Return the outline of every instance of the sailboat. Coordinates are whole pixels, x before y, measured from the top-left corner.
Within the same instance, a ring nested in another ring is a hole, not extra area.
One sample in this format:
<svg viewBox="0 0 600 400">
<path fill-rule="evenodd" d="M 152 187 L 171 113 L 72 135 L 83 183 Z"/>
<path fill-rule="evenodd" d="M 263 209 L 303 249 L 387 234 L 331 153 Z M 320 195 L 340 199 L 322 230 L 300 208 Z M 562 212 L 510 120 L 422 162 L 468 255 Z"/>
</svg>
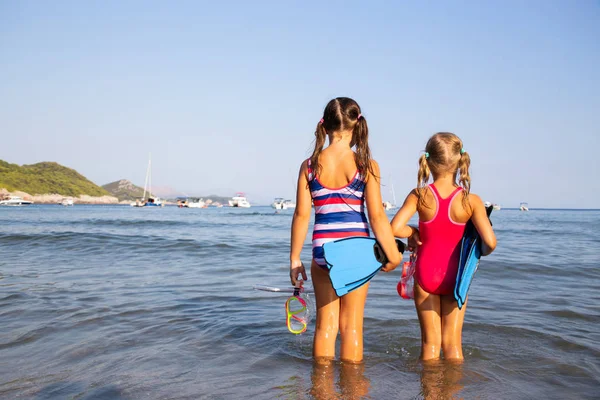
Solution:
<svg viewBox="0 0 600 400">
<path fill-rule="evenodd" d="M 394 203 L 391 203 L 388 201 L 383 202 L 383 206 L 386 211 L 389 210 L 394 210 L 398 208 L 396 201 L 396 198 L 393 184 L 391 184 L 391 188 L 390 190 L 392 194 L 393 202 Z"/>
<path fill-rule="evenodd" d="M 160 199 L 160 198 L 152 195 L 151 190 L 151 157 L 149 154 L 149 160 L 146 175 L 144 187 L 144 192 L 142 198 L 131 204 L 131 206 L 138 207 L 143 207 L 147 206 L 154 207 L 163 207 L 164 203 Z M 146 193 L 148 193 L 148 198 L 146 198 Z"/>
</svg>

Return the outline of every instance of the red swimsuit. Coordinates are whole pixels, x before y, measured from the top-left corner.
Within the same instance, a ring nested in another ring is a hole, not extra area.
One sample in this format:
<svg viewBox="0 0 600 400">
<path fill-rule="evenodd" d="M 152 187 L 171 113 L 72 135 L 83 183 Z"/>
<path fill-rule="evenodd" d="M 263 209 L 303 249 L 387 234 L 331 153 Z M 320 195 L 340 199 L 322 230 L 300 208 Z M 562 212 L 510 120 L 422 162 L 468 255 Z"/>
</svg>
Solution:
<svg viewBox="0 0 600 400">
<path fill-rule="evenodd" d="M 419 221 L 419 231 L 422 244 L 419 248 L 415 273 L 416 280 L 422 289 L 431 294 L 442 295 L 449 295 L 453 293 L 457 274 L 461 241 L 466 224 L 454 222 L 450 216 L 450 207 L 454 198 L 461 192 L 462 188 L 457 188 L 445 200 L 441 197 L 434 185 L 430 183 L 429 187 L 437 203 L 436 212 L 432 220 L 424 222 Z"/>
</svg>

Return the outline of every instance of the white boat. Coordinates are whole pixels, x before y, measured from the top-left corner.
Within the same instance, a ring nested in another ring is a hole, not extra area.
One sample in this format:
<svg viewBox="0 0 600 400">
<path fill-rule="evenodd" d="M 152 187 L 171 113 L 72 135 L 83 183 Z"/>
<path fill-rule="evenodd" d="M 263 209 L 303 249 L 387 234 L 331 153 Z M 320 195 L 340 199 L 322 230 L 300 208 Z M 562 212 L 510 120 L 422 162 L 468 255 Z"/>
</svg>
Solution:
<svg viewBox="0 0 600 400">
<path fill-rule="evenodd" d="M 296 206 L 295 202 L 292 201 L 292 200 L 280 198 L 275 198 L 274 201 L 271 206 L 276 209 L 279 210 L 294 209 Z"/>
<path fill-rule="evenodd" d="M 390 191 L 392 195 L 393 201 L 393 203 L 386 201 L 383 202 L 383 206 L 386 211 L 389 210 L 393 210 L 398 208 L 396 204 L 396 198 L 394 188 L 392 183 Z"/>
<path fill-rule="evenodd" d="M 58 204 L 65 206 L 73 206 L 74 204 L 74 202 L 72 198 L 63 198 L 61 202 Z"/>
<path fill-rule="evenodd" d="M 206 208 L 207 206 L 203 199 L 199 198 L 188 198 L 183 204 L 184 207 L 191 208 Z"/>
<path fill-rule="evenodd" d="M 271 206 L 275 209 L 284 209 L 284 199 L 282 198 L 275 198 Z"/>
<path fill-rule="evenodd" d="M 147 170 L 144 187 L 144 191 L 143 195 L 141 199 L 135 202 L 131 203 L 131 206 L 136 207 L 163 207 L 164 205 L 160 198 L 152 195 L 151 192 L 151 158 L 149 155 L 149 160 Z M 146 193 L 148 193 L 148 198 L 146 198 Z"/>
<path fill-rule="evenodd" d="M 522 211 L 529 211 L 528 203 L 524 202 L 522 202 L 521 204 L 520 202 L 520 207 L 518 208 Z"/>
<path fill-rule="evenodd" d="M 383 204 L 383 206 L 386 211 L 391 210 L 397 209 L 398 207 L 393 204 L 392 203 L 388 201 L 384 201 Z"/>
<path fill-rule="evenodd" d="M 233 207 L 247 208 L 252 207 L 246 198 L 244 193 L 238 192 L 236 195 L 229 200 L 229 204 L 232 208 Z"/>
<path fill-rule="evenodd" d="M 129 204 L 133 207 L 143 207 L 145 205 L 145 201 L 143 199 L 139 198 L 140 199 L 135 199 L 137 200 Z"/>
<path fill-rule="evenodd" d="M 495 203 L 493 205 L 491 202 L 487 201 L 485 203 L 484 201 L 484 206 L 487 208 L 491 206 L 492 206 L 493 210 L 500 210 L 501 208 L 501 206 L 500 205 Z"/>
<path fill-rule="evenodd" d="M 25 200 L 20 197 L 16 196 L 10 196 L 8 199 L 0 200 L 0 206 L 21 206 L 30 205 L 34 203 L 31 201 Z"/>
<path fill-rule="evenodd" d="M 501 210 L 501 206 L 498 204 L 493 204 L 493 211 L 494 209 L 496 211 Z"/>
</svg>

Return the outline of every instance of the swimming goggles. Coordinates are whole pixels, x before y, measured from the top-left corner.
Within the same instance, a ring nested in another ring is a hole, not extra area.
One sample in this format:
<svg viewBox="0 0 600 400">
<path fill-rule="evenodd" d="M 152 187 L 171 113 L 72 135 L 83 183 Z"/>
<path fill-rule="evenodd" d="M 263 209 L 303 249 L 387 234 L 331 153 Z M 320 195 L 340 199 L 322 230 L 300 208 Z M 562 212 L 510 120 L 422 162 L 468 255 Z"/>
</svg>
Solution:
<svg viewBox="0 0 600 400">
<path fill-rule="evenodd" d="M 293 295 L 286 300 L 285 306 L 287 317 L 286 322 L 288 330 L 292 333 L 297 335 L 306 331 L 309 317 L 309 311 L 306 300 L 300 296 L 303 291 L 302 285 L 299 281 L 294 289 Z"/>
</svg>

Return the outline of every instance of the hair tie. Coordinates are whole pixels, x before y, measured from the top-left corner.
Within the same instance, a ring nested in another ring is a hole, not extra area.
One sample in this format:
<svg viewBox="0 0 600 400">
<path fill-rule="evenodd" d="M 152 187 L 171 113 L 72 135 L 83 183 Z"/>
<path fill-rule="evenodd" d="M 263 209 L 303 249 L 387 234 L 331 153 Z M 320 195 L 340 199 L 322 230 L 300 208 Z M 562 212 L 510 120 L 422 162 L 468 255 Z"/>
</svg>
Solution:
<svg viewBox="0 0 600 400">
<path fill-rule="evenodd" d="M 425 156 L 427 160 L 428 159 L 430 155 L 429 154 L 428 152 L 425 152 Z"/>
<path fill-rule="evenodd" d="M 360 112 L 357 118 L 357 120 L 360 120 L 362 116 L 362 115 Z"/>
<path fill-rule="evenodd" d="M 463 148 L 461 148 L 460 153 L 461 155 L 465 153 L 467 151 Z"/>
<path fill-rule="evenodd" d="M 324 119 L 322 117 L 319 122 L 319 124 L 323 124 L 324 123 Z"/>
</svg>

